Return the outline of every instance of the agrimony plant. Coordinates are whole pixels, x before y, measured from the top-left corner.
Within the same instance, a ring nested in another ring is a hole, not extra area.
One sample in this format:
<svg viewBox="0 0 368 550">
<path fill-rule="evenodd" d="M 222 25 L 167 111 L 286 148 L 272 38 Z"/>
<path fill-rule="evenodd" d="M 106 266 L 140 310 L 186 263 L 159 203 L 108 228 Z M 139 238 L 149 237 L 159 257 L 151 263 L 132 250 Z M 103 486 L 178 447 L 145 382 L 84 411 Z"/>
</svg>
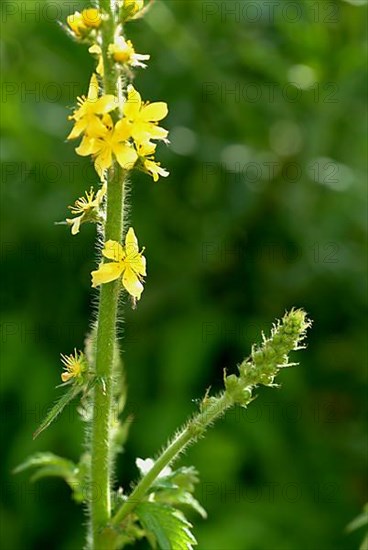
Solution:
<svg viewBox="0 0 368 550">
<path fill-rule="evenodd" d="M 80 140 L 75 150 L 78 155 L 91 157 L 96 171 L 96 186 L 88 190 L 69 207 L 71 214 L 64 222 L 76 237 L 84 223 L 96 223 L 101 262 L 92 273 L 92 286 L 99 289 L 98 315 L 95 327 L 87 337 L 84 350 L 61 356 L 63 367 L 61 377 L 64 393 L 35 432 L 35 437 L 48 427 L 72 400 L 80 399 L 78 410 L 89 428 L 84 452 L 77 464 L 51 453 L 39 453 L 26 460 L 16 471 L 34 469 L 32 481 L 48 476 L 60 476 L 70 487 L 75 500 L 86 505 L 88 516 L 87 548 L 95 550 L 115 550 L 145 537 L 153 548 L 181 550 L 193 548 L 196 542 L 183 511 L 189 506 L 205 518 L 206 512 L 192 494 L 199 477 L 194 468 L 185 467 L 174 470 L 172 465 L 179 454 L 205 434 L 206 430 L 232 406 L 247 407 L 254 397 L 254 390 L 259 385 L 274 386 L 274 380 L 280 369 L 290 366 L 288 354 L 299 348 L 310 323 L 301 309 L 293 309 L 274 326 L 268 339 L 263 335 L 261 344 L 253 346 L 250 356 L 241 363 L 234 374 L 224 373 L 224 390 L 216 395 L 205 394 L 196 412 L 176 433 L 156 459 L 136 459 L 141 476 L 130 495 L 113 483 L 114 462 L 127 437 L 129 419 L 121 420 L 126 396 L 116 329 L 120 294 L 129 295 L 132 307 L 136 307 L 143 293 L 146 264 L 144 249 L 139 247 L 135 229 L 129 226 L 127 218 L 128 204 L 127 190 L 130 171 L 142 170 L 156 181 L 169 174 L 154 157 L 158 141 L 168 142 L 168 131 L 159 125 L 169 112 L 165 102 L 144 102 L 133 84 L 134 68 L 144 68 L 149 55 L 136 53 L 135 48 L 125 34 L 125 23 L 143 16 L 148 7 L 142 0 L 99 0 L 94 6 L 70 15 L 63 27 L 73 39 L 87 46 L 96 63 L 86 94 L 77 98 L 76 106 L 69 118 L 72 125 L 67 140 Z"/>
</svg>

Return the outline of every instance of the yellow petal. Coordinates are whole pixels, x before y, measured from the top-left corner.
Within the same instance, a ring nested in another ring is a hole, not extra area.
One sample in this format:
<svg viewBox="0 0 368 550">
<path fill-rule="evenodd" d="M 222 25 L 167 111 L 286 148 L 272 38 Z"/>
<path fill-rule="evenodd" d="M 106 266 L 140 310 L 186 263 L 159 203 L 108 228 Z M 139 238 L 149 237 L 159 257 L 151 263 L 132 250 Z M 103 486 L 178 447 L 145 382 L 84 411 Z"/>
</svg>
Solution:
<svg viewBox="0 0 368 550">
<path fill-rule="evenodd" d="M 140 143 L 136 146 L 138 147 L 138 152 L 140 156 L 149 156 L 154 154 L 156 150 L 157 145 L 153 143 L 149 142 L 142 142 L 144 143 Z"/>
<path fill-rule="evenodd" d="M 108 94 L 104 95 L 97 100 L 96 103 L 94 110 L 96 114 L 104 114 L 109 112 L 115 109 L 118 105 L 118 100 L 114 95 Z"/>
<path fill-rule="evenodd" d="M 79 216 L 75 219 L 73 224 L 72 227 L 71 231 L 72 235 L 74 235 L 78 234 L 80 229 L 80 225 L 82 220 L 83 215 L 82 215 L 80 216 Z"/>
<path fill-rule="evenodd" d="M 147 122 L 152 122 L 152 121 L 156 122 L 161 120 L 167 116 L 168 112 L 168 108 L 166 102 L 154 102 L 156 103 L 151 103 L 146 106 L 142 108 L 141 115 L 141 119 Z"/>
<path fill-rule="evenodd" d="M 94 44 L 88 49 L 89 53 L 100 55 L 102 54 L 102 52 L 101 48 L 98 44 Z"/>
<path fill-rule="evenodd" d="M 97 138 L 101 137 L 101 138 L 105 137 L 108 131 L 106 127 L 102 121 L 98 116 L 92 116 L 88 119 L 88 123 L 86 128 L 85 131 L 88 135 L 91 138 L 95 137 Z M 104 115 L 107 116 L 109 115 Z"/>
<path fill-rule="evenodd" d="M 98 97 L 99 88 L 98 81 L 97 77 L 95 73 L 93 73 L 90 82 L 88 93 L 88 100 L 93 101 L 97 101 Z"/>
<path fill-rule="evenodd" d="M 144 288 L 138 277 L 133 270 L 128 267 L 124 270 L 122 281 L 123 285 L 130 295 L 139 300 L 144 289 Z"/>
<path fill-rule="evenodd" d="M 81 31 L 86 31 L 87 29 L 86 25 L 84 23 L 82 16 L 82 14 L 77 11 L 75 13 L 68 16 L 67 17 L 67 23 L 71 29 L 77 36 L 81 36 Z"/>
<path fill-rule="evenodd" d="M 135 120 L 137 117 L 141 108 L 142 100 L 141 102 L 141 97 L 138 91 L 130 84 L 128 87 L 128 95 L 127 100 L 124 106 L 124 115 L 130 120 Z"/>
<path fill-rule="evenodd" d="M 157 163 L 153 161 L 149 160 L 145 160 L 144 165 L 147 170 L 152 176 L 155 182 L 157 182 L 159 178 L 159 176 L 166 177 L 169 175 L 169 172 L 163 168 Z"/>
<path fill-rule="evenodd" d="M 131 227 L 130 227 L 126 235 L 125 240 L 125 245 L 126 253 L 127 255 L 134 254 L 139 252 L 138 243 L 138 241 L 133 228 Z"/>
<path fill-rule="evenodd" d="M 99 269 L 91 272 L 92 278 L 92 285 L 94 288 L 102 284 L 110 282 L 115 280 L 119 278 L 122 272 L 122 265 L 118 263 L 112 262 L 110 263 L 105 263 L 100 265 Z"/>
<path fill-rule="evenodd" d="M 69 140 L 78 138 L 81 134 L 86 128 L 87 124 L 85 119 L 80 119 L 75 123 L 73 128 L 67 138 Z"/>
<path fill-rule="evenodd" d="M 96 69 L 97 74 L 102 77 L 104 76 L 104 67 L 102 53 L 101 48 L 98 44 L 94 44 L 88 49 L 89 53 L 94 54 L 98 56 L 98 63 Z"/>
<path fill-rule="evenodd" d="M 151 139 L 166 140 L 167 137 L 169 133 L 167 130 L 159 126 L 157 126 L 151 125 L 149 132 L 150 137 Z"/>
<path fill-rule="evenodd" d="M 98 153 L 95 160 L 95 167 L 99 174 L 103 172 L 102 171 L 110 168 L 112 164 L 112 152 L 110 147 L 108 146 L 104 146 Z"/>
<path fill-rule="evenodd" d="M 95 160 L 94 167 L 99 177 L 101 182 L 104 181 L 105 176 L 104 171 L 98 164 Z"/>
<path fill-rule="evenodd" d="M 82 221 L 84 214 L 81 215 L 75 218 L 70 219 L 66 219 L 66 221 L 70 226 L 71 224 L 71 231 L 72 235 L 74 235 L 78 234 L 80 229 L 80 225 Z"/>
<path fill-rule="evenodd" d="M 94 154 L 99 150 L 100 146 L 98 142 L 93 138 L 87 137 L 89 136 L 84 136 L 80 144 L 75 150 L 78 155 L 83 156 L 87 156 L 91 154 Z"/>
<path fill-rule="evenodd" d="M 104 75 L 104 67 L 103 58 L 101 54 L 98 59 L 98 63 L 96 69 L 96 71 L 103 79 Z"/>
<path fill-rule="evenodd" d="M 142 276 L 146 276 L 146 260 L 144 256 L 143 257 L 141 253 L 139 254 L 135 254 L 134 256 L 130 256 L 126 258 L 125 263 L 129 262 L 129 264 L 135 273 L 140 275 Z"/>
<path fill-rule="evenodd" d="M 117 142 L 120 141 L 124 141 L 128 140 L 131 135 L 132 124 L 125 118 L 123 119 L 118 121 L 115 126 L 114 133 L 114 138 Z"/>
<path fill-rule="evenodd" d="M 116 262 L 120 262 L 125 258 L 125 254 L 121 245 L 121 244 L 116 241 L 112 240 L 110 240 L 105 243 L 102 253 L 106 258 L 113 260 Z"/>
<path fill-rule="evenodd" d="M 131 170 L 133 167 L 138 157 L 138 155 L 135 149 L 123 143 L 117 143 L 114 147 L 114 153 L 119 164 L 124 170 Z"/>
<path fill-rule="evenodd" d="M 165 140 L 168 135 L 168 131 L 154 124 L 145 122 L 138 122 L 133 125 L 132 132 L 132 136 L 137 143 L 143 143 L 147 142 L 151 139 L 156 139 Z"/>
<path fill-rule="evenodd" d="M 72 372 L 63 372 L 61 375 L 62 382 L 64 382 L 64 383 L 70 380 L 74 375 Z"/>
<path fill-rule="evenodd" d="M 105 127 L 108 131 L 110 131 L 112 130 L 114 125 L 113 122 L 112 118 L 110 114 L 104 114 L 102 118 L 102 122 Z"/>
</svg>

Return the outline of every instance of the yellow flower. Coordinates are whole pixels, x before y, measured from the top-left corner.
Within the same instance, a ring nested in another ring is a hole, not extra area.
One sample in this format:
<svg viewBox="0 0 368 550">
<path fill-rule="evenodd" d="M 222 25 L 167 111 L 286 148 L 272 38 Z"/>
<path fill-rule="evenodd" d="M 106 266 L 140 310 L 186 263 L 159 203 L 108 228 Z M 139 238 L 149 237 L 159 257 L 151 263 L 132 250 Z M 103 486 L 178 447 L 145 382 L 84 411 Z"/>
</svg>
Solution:
<svg viewBox="0 0 368 550">
<path fill-rule="evenodd" d="M 77 37 L 83 37 L 90 29 L 99 27 L 101 23 L 101 15 L 98 9 L 92 8 L 87 8 L 81 13 L 77 11 L 73 14 L 67 17 L 67 23 L 71 29 Z"/>
<path fill-rule="evenodd" d="M 98 28 L 101 24 L 101 15 L 98 9 L 94 8 L 87 8 L 82 11 L 82 17 L 84 22 L 87 27 Z"/>
<path fill-rule="evenodd" d="M 159 176 L 163 177 L 167 177 L 169 175 L 168 171 L 161 167 L 160 163 L 155 161 L 152 155 L 154 154 L 156 149 L 156 145 L 152 144 L 142 144 L 138 146 L 138 153 L 142 162 L 145 171 L 151 175 L 152 175 L 154 182 L 158 182 Z"/>
<path fill-rule="evenodd" d="M 94 288 L 102 284 L 110 282 L 115 280 L 122 276 L 122 283 L 124 287 L 133 298 L 135 300 L 139 300 L 144 289 L 142 282 L 144 276 L 146 276 L 146 260 L 143 255 L 143 250 L 139 253 L 138 242 L 133 229 L 134 228 L 130 228 L 127 233 L 125 240 L 125 247 L 121 246 L 117 241 L 110 240 L 105 243 L 102 253 L 105 258 L 112 260 L 112 262 L 104 263 L 100 264 L 98 270 L 92 272 L 92 285 Z"/>
<path fill-rule="evenodd" d="M 167 141 L 168 131 L 158 126 L 158 122 L 167 116 L 168 112 L 168 108 L 166 102 L 143 103 L 139 92 L 131 85 L 129 85 L 127 101 L 124 105 L 124 115 L 132 125 L 131 135 L 137 144 L 150 143 L 150 139 L 155 139 Z"/>
<path fill-rule="evenodd" d="M 103 115 L 113 110 L 117 107 L 117 98 L 112 95 L 105 95 L 98 97 L 99 88 L 96 74 L 93 72 L 90 82 L 87 98 L 84 96 L 78 98 L 78 108 L 74 111 L 73 115 L 69 116 L 69 120 L 74 120 L 75 124 L 67 139 L 74 139 L 80 136 L 83 132 L 89 135 L 98 134 L 104 131 L 104 127 L 102 123 L 99 115 Z"/>
<path fill-rule="evenodd" d="M 71 232 L 73 236 L 79 233 L 80 225 L 86 222 L 96 222 L 100 219 L 100 214 L 99 210 L 107 189 L 106 183 L 104 183 L 102 187 L 95 193 L 91 187 L 89 192 L 85 191 L 85 196 L 81 197 L 75 201 L 74 205 L 67 207 L 72 211 L 70 212 L 77 217 L 66 220 L 67 224 L 71 225 Z"/>
<path fill-rule="evenodd" d="M 143 9 L 144 5 L 144 0 L 120 0 L 120 3 L 124 11 L 124 18 L 125 20 L 133 18 L 137 13 Z"/>
<path fill-rule="evenodd" d="M 78 352 L 74 348 L 74 354 L 69 355 L 65 355 L 61 354 L 61 360 L 64 366 L 64 372 L 61 374 L 61 378 L 64 383 L 69 382 L 73 377 L 79 382 L 82 378 L 87 366 L 85 357 L 82 352 Z"/>
<path fill-rule="evenodd" d="M 111 116 L 107 114 L 103 117 L 103 130 L 99 135 L 93 136 L 85 135 L 80 145 L 76 150 L 77 154 L 84 156 L 93 155 L 95 168 L 102 180 L 104 170 L 110 168 L 112 164 L 114 155 L 117 161 L 122 168 L 129 170 L 133 167 L 138 157 L 136 150 L 127 142 L 131 134 L 131 130 L 130 126 L 125 119 L 119 120 L 114 127 Z"/>
<path fill-rule="evenodd" d="M 127 64 L 133 67 L 139 66 L 144 68 L 147 66 L 141 62 L 150 59 L 150 55 L 138 54 L 135 51 L 132 42 L 129 40 L 126 41 L 123 36 L 119 36 L 120 28 L 118 28 L 118 33 L 114 39 L 114 43 L 109 45 L 108 51 L 113 57 L 115 61 L 123 64 Z"/>
</svg>

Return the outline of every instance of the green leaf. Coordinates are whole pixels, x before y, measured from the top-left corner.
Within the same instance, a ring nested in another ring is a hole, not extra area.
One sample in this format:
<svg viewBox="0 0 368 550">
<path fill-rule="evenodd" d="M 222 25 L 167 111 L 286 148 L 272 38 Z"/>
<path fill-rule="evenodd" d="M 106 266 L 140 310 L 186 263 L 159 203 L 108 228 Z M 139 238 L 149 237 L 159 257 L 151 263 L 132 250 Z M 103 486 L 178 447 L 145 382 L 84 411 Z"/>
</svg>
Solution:
<svg viewBox="0 0 368 550">
<path fill-rule="evenodd" d="M 33 435 L 33 439 L 37 438 L 40 434 L 43 431 L 50 425 L 69 403 L 71 401 L 84 389 L 80 386 L 72 385 L 68 391 L 62 395 L 58 401 L 55 404 L 49 411 L 44 419 Z"/>
<path fill-rule="evenodd" d="M 152 486 L 154 493 L 154 501 L 168 504 L 176 508 L 178 506 L 183 505 L 191 508 L 197 512 L 202 518 L 206 519 L 207 515 L 205 510 L 192 494 L 195 489 L 195 484 L 199 482 L 197 470 L 193 467 L 183 467 L 169 473 L 167 476 L 159 477 Z"/>
<path fill-rule="evenodd" d="M 177 498 L 177 503 L 180 504 L 185 505 L 191 508 L 199 514 L 203 519 L 207 519 L 207 513 L 205 509 L 204 509 L 197 499 L 195 499 L 191 493 L 187 492 L 184 492 L 180 494 L 178 500 Z"/>
<path fill-rule="evenodd" d="M 138 505 L 135 511 L 139 518 L 140 522 L 146 531 L 147 538 L 151 541 L 153 534 L 152 546 L 156 547 L 155 542 L 160 550 L 192 550 L 197 543 L 190 530 L 192 526 L 186 519 L 182 513 L 174 508 L 168 505 L 151 502 L 145 502 Z"/>
<path fill-rule="evenodd" d="M 37 469 L 36 473 L 30 478 L 32 482 L 47 476 L 55 476 L 64 478 L 69 483 L 75 476 L 76 465 L 71 461 L 53 454 L 54 453 L 38 453 L 33 455 L 13 470 L 13 473 L 16 474 L 33 468 Z"/>
<path fill-rule="evenodd" d="M 76 502 L 80 503 L 86 500 L 87 490 L 86 481 L 88 474 L 89 455 L 83 454 L 78 465 L 71 461 L 53 454 L 54 453 L 37 453 L 15 468 L 12 473 L 16 474 L 31 469 L 36 469 L 29 481 L 34 482 L 46 477 L 61 477 L 69 486 L 73 493 L 73 497 Z"/>
<path fill-rule="evenodd" d="M 156 479 L 156 480 L 152 486 L 162 488 L 170 488 L 177 487 L 193 493 L 195 486 L 199 481 L 198 472 L 194 467 L 182 467 Z"/>
<path fill-rule="evenodd" d="M 193 509 L 195 511 L 204 519 L 206 519 L 207 515 L 206 511 L 190 492 L 183 490 L 176 486 L 170 487 L 172 488 L 163 489 L 153 493 L 154 501 L 167 504 L 176 507 L 186 506 Z"/>
</svg>

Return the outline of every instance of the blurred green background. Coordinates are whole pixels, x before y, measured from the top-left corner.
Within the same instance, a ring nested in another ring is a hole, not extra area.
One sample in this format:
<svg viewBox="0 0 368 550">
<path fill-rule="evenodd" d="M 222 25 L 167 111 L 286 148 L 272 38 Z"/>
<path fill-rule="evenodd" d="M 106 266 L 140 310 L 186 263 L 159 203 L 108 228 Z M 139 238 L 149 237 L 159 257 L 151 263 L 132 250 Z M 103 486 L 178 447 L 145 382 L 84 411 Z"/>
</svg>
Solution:
<svg viewBox="0 0 368 550">
<path fill-rule="evenodd" d="M 129 443 L 116 471 L 125 488 L 137 475 L 134 458 L 152 456 L 192 410 L 207 387 L 220 388 L 223 368 L 234 369 L 276 317 L 292 306 L 304 307 L 314 321 L 306 350 L 295 355 L 302 365 L 280 374 L 281 390 L 262 388 L 249 409 L 231 412 L 179 462 L 197 466 L 202 477 L 196 495 L 209 512 L 208 521 L 191 516 L 200 550 L 333 550 L 358 548 L 364 533 L 345 534 L 345 525 L 358 515 L 366 499 L 366 434 L 364 429 L 366 374 L 365 337 L 366 280 L 364 270 L 366 215 L 365 50 L 367 1 L 178 1 L 156 2 L 144 20 L 130 23 L 126 31 L 140 53 L 151 53 L 149 68 L 137 72 L 136 84 L 145 99 L 168 101 L 170 113 L 165 125 L 171 132 L 171 147 L 159 146 L 158 157 L 172 174 L 155 185 L 149 176 L 136 173 L 132 177 L 130 220 L 146 250 L 149 269 L 144 296 L 136 311 L 125 308 L 123 356 L 129 388 L 128 412 L 134 414 Z M 73 144 L 64 142 L 70 127 L 66 117 L 78 94 L 86 93 L 93 63 L 85 47 L 72 42 L 56 22 L 88 2 L 66 1 L 2 1 L 2 163 L 1 192 L 2 236 L 1 334 L 2 416 L 2 546 L 3 550 L 78 549 L 84 544 L 84 511 L 70 500 L 69 488 L 55 478 L 30 486 L 27 474 L 12 477 L 11 470 L 33 452 L 47 450 L 77 460 L 83 446 L 83 430 L 73 406 L 34 443 L 31 435 L 58 391 L 61 367 L 58 355 L 82 347 L 97 297 L 91 297 L 90 272 L 95 265 L 94 227 L 87 226 L 73 239 L 66 227 L 53 225 L 67 216 L 67 206 L 98 180 L 88 159 L 75 156 Z"/>
</svg>

